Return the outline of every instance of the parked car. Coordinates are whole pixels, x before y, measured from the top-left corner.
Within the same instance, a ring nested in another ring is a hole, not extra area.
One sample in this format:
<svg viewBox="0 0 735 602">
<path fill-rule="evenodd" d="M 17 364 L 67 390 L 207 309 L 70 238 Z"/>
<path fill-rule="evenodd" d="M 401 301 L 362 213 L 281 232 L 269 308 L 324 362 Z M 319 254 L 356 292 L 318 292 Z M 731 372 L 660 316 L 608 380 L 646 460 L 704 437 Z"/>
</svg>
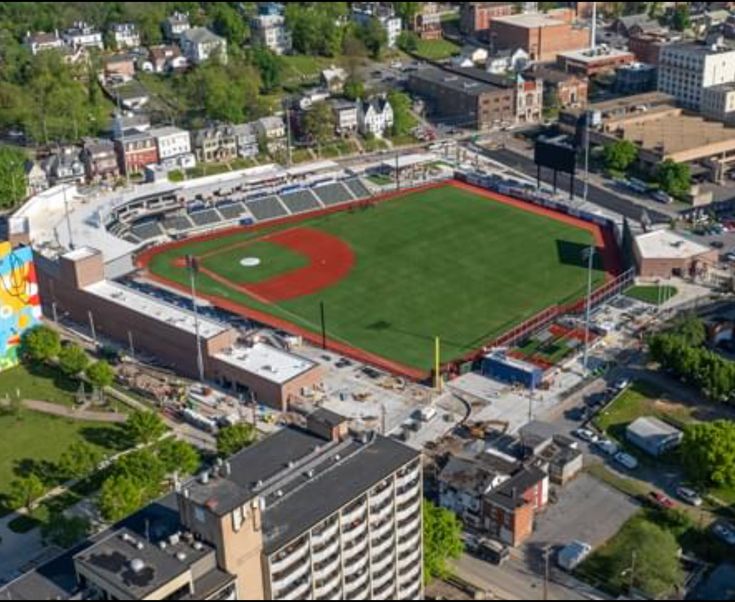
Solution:
<svg viewBox="0 0 735 602">
<path fill-rule="evenodd" d="M 618 452 L 613 458 L 615 462 L 626 468 L 630 470 L 635 470 L 638 466 L 638 460 L 633 456 L 627 453 L 623 452 Z"/>
<path fill-rule="evenodd" d="M 657 190 L 651 193 L 652 198 L 657 201 L 664 204 L 670 204 L 673 202 L 673 198 L 665 192 L 661 190 Z"/>
<path fill-rule="evenodd" d="M 716 537 L 729 545 L 735 546 L 735 526 L 729 523 L 723 522 L 718 522 L 713 526 L 712 531 Z"/>
<path fill-rule="evenodd" d="M 730 251 L 732 252 L 728 252 L 724 257 L 726 261 L 731 262 L 735 262 L 735 251 Z"/>
<path fill-rule="evenodd" d="M 681 486 L 676 489 L 677 495 L 680 499 L 693 506 L 698 507 L 702 505 L 703 501 L 701 497 L 692 489 L 685 487 Z"/>
<path fill-rule="evenodd" d="M 622 378 L 618 380 L 613 384 L 613 388 L 619 392 L 624 390 L 629 387 L 631 383 L 629 379 L 625 378 Z"/>
<path fill-rule="evenodd" d="M 471 554 L 483 560 L 499 566 L 510 556 L 510 551 L 508 547 L 501 543 L 487 538 L 480 538 L 470 535 L 464 537 L 465 548 Z"/>
<path fill-rule="evenodd" d="M 568 571 L 572 571 L 580 565 L 589 555 L 592 551 L 591 545 L 580 541 L 574 541 L 560 550 L 557 558 L 557 562 L 560 567 Z"/>
<path fill-rule="evenodd" d="M 718 249 L 723 249 L 725 245 L 724 242 L 715 240 L 716 241 L 709 242 L 711 247 L 720 250 Z"/>
<path fill-rule="evenodd" d="M 655 491 L 651 491 L 649 494 L 649 498 L 652 503 L 657 506 L 666 509 L 673 509 L 675 506 L 674 502 L 667 496 L 662 493 Z"/>
<path fill-rule="evenodd" d="M 575 430 L 572 434 L 579 439 L 588 443 L 593 443 L 597 442 L 599 438 L 598 435 L 589 429 L 580 428 Z"/>
<path fill-rule="evenodd" d="M 615 456 L 619 451 L 619 446 L 614 442 L 607 439 L 599 439 L 594 445 L 596 449 L 608 456 Z"/>
</svg>

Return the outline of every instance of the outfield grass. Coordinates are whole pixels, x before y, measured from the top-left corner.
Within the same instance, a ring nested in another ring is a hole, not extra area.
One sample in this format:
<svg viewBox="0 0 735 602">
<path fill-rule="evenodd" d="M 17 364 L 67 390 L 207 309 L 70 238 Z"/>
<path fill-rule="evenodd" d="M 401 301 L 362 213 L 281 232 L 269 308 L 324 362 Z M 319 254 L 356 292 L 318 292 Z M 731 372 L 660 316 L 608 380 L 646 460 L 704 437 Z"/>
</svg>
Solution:
<svg viewBox="0 0 735 602">
<path fill-rule="evenodd" d="M 631 298 L 653 305 L 659 305 L 672 299 L 678 294 L 678 290 L 672 286 L 643 285 L 632 287 L 626 291 L 625 295 Z"/>
<path fill-rule="evenodd" d="M 349 275 L 334 286 L 319 293 L 266 306 L 243 293 L 200 274 L 199 290 L 262 311 L 319 333 L 319 302 L 325 303 L 327 328 L 330 337 L 411 367 L 427 371 L 432 365 L 434 336 L 441 336 L 443 360 L 455 359 L 481 346 L 484 342 L 551 305 L 582 297 L 587 283 L 582 250 L 592 242 L 592 235 L 584 230 L 449 186 L 412 194 L 367 210 L 339 213 L 306 220 L 301 224 L 337 236 L 352 247 L 357 261 Z M 188 277 L 174 262 L 188 253 L 200 255 L 264 234 L 243 232 L 164 251 L 153 258 L 149 267 L 155 274 L 185 285 Z M 239 270 L 231 255 L 225 255 L 218 267 L 209 259 L 206 266 L 234 279 Z M 594 275 L 598 282 L 604 277 L 600 270 Z M 260 258 L 267 264 L 271 259 L 265 254 Z"/>
</svg>

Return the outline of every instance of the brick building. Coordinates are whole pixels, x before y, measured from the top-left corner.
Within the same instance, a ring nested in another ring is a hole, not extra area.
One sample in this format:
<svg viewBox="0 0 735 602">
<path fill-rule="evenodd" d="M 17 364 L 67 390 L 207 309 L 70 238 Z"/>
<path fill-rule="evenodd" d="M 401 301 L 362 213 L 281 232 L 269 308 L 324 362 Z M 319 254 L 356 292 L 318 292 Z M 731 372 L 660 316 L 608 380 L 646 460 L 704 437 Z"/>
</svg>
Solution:
<svg viewBox="0 0 735 602">
<path fill-rule="evenodd" d="M 419 11 L 415 16 L 411 25 L 412 30 L 422 39 L 431 40 L 437 40 L 442 38 L 442 32 L 441 15 L 439 11 L 439 3 L 435 2 L 423 2 Z"/>
<path fill-rule="evenodd" d="M 535 13 L 496 18 L 490 24 L 490 38 L 495 48 L 521 48 L 528 53 L 532 61 L 543 62 L 553 62 L 559 53 L 588 48 L 590 44 L 590 32 L 588 28 L 576 26 L 573 22 L 573 12 L 566 10 L 558 10 L 545 14 Z"/>
<path fill-rule="evenodd" d="M 650 232 L 636 237 L 634 245 L 634 252 L 640 277 L 646 279 L 653 279 L 692 276 L 717 264 L 719 260 L 719 255 L 718 251 L 693 241 L 667 229 Z"/>
<path fill-rule="evenodd" d="M 544 107 L 551 107 L 555 105 L 562 109 L 582 107 L 587 105 L 589 83 L 587 78 L 573 73 L 567 73 L 553 66 L 537 65 L 531 68 L 528 72 L 542 80 L 544 87 Z"/>
<path fill-rule="evenodd" d="M 146 132 L 134 131 L 128 131 L 114 142 L 120 168 L 121 172 L 125 174 L 136 173 L 143 171 L 146 166 L 151 164 L 155 164 L 159 162 L 158 152 L 155 139 L 151 135 Z"/>
<path fill-rule="evenodd" d="M 411 73 L 409 78 L 408 87 L 411 92 L 427 99 L 435 119 L 448 124 L 485 130 L 515 123 L 516 117 L 515 92 L 513 86 L 506 88 L 479 81 L 461 73 L 446 71 L 431 66 Z"/>
<path fill-rule="evenodd" d="M 565 71 L 589 77 L 593 77 L 601 74 L 614 72 L 617 68 L 635 63 L 635 56 L 630 52 L 616 49 L 605 46 L 600 46 L 594 49 L 587 49 L 579 51 L 570 51 L 559 53 L 557 59 L 558 67 Z"/>
<path fill-rule="evenodd" d="M 504 2 L 462 2 L 460 5 L 460 29 L 463 34 L 475 36 L 484 39 L 488 38 L 491 22 L 494 18 L 512 16 L 515 12 L 515 8 L 514 3 Z"/>
<path fill-rule="evenodd" d="M 672 38 L 669 34 L 655 33 L 643 33 L 632 36 L 628 41 L 628 45 L 629 51 L 633 53 L 638 62 L 654 65 L 658 65 L 661 57 L 662 49 L 673 42 Z"/>
</svg>

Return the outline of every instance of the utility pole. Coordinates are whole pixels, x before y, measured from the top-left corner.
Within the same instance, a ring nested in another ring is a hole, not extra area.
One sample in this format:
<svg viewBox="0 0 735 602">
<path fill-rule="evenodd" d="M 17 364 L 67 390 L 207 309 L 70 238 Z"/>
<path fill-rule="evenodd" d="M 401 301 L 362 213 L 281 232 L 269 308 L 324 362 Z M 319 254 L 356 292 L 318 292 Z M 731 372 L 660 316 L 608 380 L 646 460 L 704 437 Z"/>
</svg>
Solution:
<svg viewBox="0 0 735 602">
<path fill-rule="evenodd" d="M 636 550 L 632 551 L 632 555 L 630 573 L 629 591 L 629 595 L 633 596 L 632 595 L 634 589 L 636 564 L 637 555 Z"/>
<path fill-rule="evenodd" d="M 74 250 L 73 234 L 70 216 L 70 212 L 69 207 L 67 196 L 67 186 L 68 185 L 64 184 L 63 193 L 63 198 L 65 210 L 65 215 L 68 233 L 70 250 Z"/>
<path fill-rule="evenodd" d="M 287 163 L 290 168 L 292 164 L 292 140 L 290 116 L 290 109 L 287 104 L 285 109 L 286 113 L 287 142 Z"/>
<path fill-rule="evenodd" d="M 196 273 L 198 269 L 198 264 L 197 259 L 190 254 L 187 258 L 187 266 L 189 270 L 191 291 L 194 319 L 196 345 L 197 349 L 197 365 L 200 383 L 204 384 L 204 370 L 203 357 L 201 343 L 199 318 L 196 293 Z"/>
<path fill-rule="evenodd" d="M 325 350 L 327 349 L 327 336 L 326 332 L 325 309 L 325 305 L 323 301 L 320 301 L 320 315 L 321 323 L 322 345 L 322 349 Z"/>
<path fill-rule="evenodd" d="M 95 348 L 96 349 L 98 345 L 95 326 L 92 311 L 88 311 L 88 316 L 90 324 L 91 333 Z"/>
<path fill-rule="evenodd" d="M 586 307 L 585 328 L 584 347 L 583 370 L 583 375 L 585 378 L 588 374 L 589 346 L 592 296 L 592 274 L 594 262 L 595 250 L 595 246 L 590 246 L 588 250 L 588 273 L 587 294 Z"/>
<path fill-rule="evenodd" d="M 543 597 L 543 600 L 549 600 L 549 591 L 550 571 L 549 558 L 550 556 L 549 551 L 549 547 L 545 546 L 543 549 L 544 569 Z"/>
</svg>

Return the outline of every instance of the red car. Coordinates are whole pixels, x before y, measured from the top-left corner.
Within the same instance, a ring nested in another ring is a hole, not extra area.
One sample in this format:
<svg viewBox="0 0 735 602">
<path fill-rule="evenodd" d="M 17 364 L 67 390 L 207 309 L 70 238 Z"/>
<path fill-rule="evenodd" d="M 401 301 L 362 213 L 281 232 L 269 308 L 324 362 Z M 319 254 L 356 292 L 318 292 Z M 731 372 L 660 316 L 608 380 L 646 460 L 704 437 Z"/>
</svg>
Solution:
<svg viewBox="0 0 735 602">
<path fill-rule="evenodd" d="M 654 504 L 662 508 L 667 509 L 671 509 L 675 507 L 675 504 L 670 498 L 663 494 L 658 492 L 653 491 L 649 493 L 649 497 Z"/>
</svg>

